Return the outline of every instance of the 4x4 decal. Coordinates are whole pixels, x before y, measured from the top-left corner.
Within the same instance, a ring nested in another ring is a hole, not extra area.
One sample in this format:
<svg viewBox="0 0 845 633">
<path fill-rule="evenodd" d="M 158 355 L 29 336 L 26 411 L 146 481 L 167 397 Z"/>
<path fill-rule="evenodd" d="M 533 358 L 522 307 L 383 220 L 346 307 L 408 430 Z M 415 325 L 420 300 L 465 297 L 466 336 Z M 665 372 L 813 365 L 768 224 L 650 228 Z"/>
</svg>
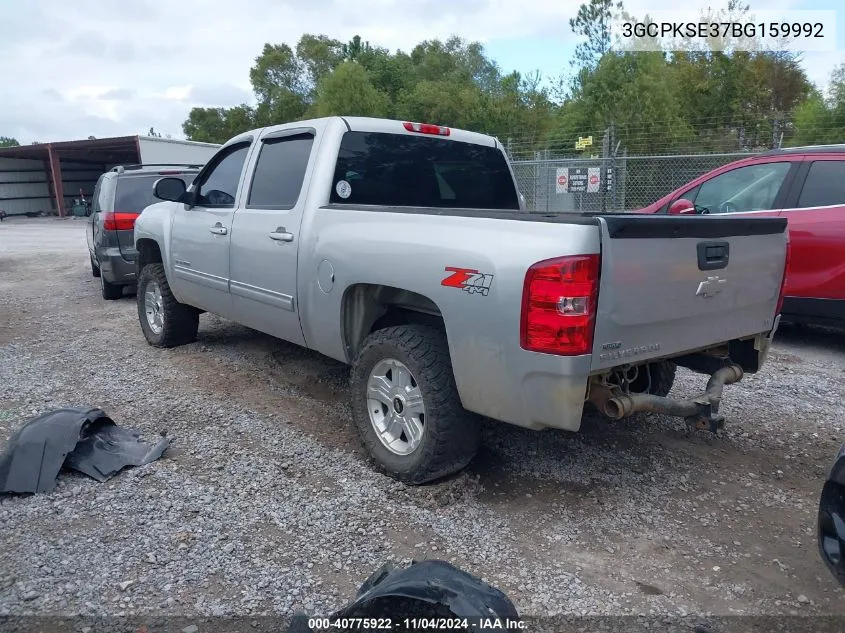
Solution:
<svg viewBox="0 0 845 633">
<path fill-rule="evenodd" d="M 493 278 L 493 274 L 484 274 L 475 269 L 452 267 L 446 267 L 445 271 L 452 273 L 441 281 L 442 286 L 458 288 L 471 294 L 479 293 L 483 296 L 488 296 Z"/>
</svg>

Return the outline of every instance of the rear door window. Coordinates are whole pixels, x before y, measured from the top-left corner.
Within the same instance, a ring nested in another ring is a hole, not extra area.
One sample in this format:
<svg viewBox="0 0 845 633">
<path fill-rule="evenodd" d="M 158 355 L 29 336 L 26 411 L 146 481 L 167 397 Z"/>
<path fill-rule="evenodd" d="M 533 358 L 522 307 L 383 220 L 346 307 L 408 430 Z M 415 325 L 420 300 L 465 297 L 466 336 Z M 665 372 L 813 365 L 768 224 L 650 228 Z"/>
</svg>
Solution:
<svg viewBox="0 0 845 633">
<path fill-rule="evenodd" d="M 845 205 L 845 160 L 826 160 L 813 162 L 810 167 L 797 204 L 799 208 Z"/>
<path fill-rule="evenodd" d="M 254 173 L 247 204 L 251 208 L 292 209 L 296 204 L 301 192 L 314 138 L 311 133 L 268 139 L 263 141 Z"/>
<path fill-rule="evenodd" d="M 518 194 L 504 155 L 498 148 L 440 138 L 388 133 L 346 132 L 342 140 L 332 184 L 331 202 L 338 203 L 388 206 L 476 208 L 480 209 L 519 210 Z"/>
</svg>

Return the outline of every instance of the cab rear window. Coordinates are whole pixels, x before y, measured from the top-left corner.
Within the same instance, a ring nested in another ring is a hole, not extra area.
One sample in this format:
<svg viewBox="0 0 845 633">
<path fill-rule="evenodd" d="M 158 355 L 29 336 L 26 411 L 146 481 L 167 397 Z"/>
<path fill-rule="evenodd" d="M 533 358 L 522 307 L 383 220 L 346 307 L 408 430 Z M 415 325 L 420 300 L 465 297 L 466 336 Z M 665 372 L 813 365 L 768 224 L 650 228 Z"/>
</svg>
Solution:
<svg viewBox="0 0 845 633">
<path fill-rule="evenodd" d="M 501 150 L 494 147 L 438 138 L 400 134 L 363 132 L 346 132 L 342 140 L 332 184 L 331 203 L 395 206 L 519 210 L 518 195 L 505 158 Z"/>
</svg>

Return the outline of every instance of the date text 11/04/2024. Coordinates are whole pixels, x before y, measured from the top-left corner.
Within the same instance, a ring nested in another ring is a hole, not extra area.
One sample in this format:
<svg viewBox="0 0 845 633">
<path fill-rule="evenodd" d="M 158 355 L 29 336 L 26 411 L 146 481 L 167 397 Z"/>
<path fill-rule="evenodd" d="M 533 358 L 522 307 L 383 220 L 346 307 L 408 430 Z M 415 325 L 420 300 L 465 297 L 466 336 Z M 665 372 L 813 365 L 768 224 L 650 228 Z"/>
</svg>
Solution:
<svg viewBox="0 0 845 633">
<path fill-rule="evenodd" d="M 492 617 L 472 618 L 381 618 L 308 618 L 308 626 L 313 630 L 368 631 L 410 630 L 427 631 L 452 630 L 457 631 L 478 630 L 485 631 L 508 630 L 523 630 L 527 627 L 525 621 L 516 619 Z"/>
</svg>

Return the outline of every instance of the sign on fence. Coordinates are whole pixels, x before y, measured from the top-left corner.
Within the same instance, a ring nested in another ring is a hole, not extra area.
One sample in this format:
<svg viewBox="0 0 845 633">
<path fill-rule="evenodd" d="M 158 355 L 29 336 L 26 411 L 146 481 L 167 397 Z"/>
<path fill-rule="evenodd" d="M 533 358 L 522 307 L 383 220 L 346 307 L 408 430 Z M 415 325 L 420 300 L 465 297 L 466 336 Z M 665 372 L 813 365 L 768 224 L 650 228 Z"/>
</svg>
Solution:
<svg viewBox="0 0 845 633">
<path fill-rule="evenodd" d="M 591 135 L 585 138 L 579 136 L 578 140 L 575 144 L 575 149 L 580 150 L 587 149 L 585 148 L 593 145 L 593 136 Z"/>
<path fill-rule="evenodd" d="M 558 168 L 556 171 L 556 193 L 560 194 L 567 193 L 595 193 L 600 191 L 601 183 L 601 167 L 578 168 Z"/>
</svg>

